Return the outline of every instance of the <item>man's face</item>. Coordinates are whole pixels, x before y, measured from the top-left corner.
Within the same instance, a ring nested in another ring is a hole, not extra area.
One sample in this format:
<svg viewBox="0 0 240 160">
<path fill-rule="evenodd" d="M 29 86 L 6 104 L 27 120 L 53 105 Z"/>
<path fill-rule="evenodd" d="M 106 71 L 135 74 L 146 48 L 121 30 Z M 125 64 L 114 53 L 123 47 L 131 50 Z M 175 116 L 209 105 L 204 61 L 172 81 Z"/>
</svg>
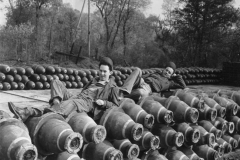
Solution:
<svg viewBox="0 0 240 160">
<path fill-rule="evenodd" d="M 110 71 L 110 69 L 108 65 L 101 65 L 99 69 L 100 72 L 99 77 L 100 75 L 100 80 L 103 81 L 109 81 L 109 78 L 112 73 L 112 71 Z"/>
<path fill-rule="evenodd" d="M 163 76 L 166 78 L 170 78 L 174 71 L 171 67 L 167 67 L 164 71 L 163 69 Z"/>
</svg>

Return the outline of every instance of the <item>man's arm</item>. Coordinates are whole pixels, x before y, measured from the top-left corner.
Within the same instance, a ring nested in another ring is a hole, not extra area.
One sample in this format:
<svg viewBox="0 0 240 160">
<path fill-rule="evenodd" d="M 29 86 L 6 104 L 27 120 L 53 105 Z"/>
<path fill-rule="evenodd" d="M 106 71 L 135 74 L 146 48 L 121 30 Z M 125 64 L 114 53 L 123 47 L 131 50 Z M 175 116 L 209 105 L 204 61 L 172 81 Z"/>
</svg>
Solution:
<svg viewBox="0 0 240 160">
<path fill-rule="evenodd" d="M 105 107 L 108 108 L 112 107 L 113 106 L 119 106 L 119 88 L 117 87 L 115 87 L 111 89 L 111 92 L 109 96 L 108 100 L 105 101 Z"/>
<path fill-rule="evenodd" d="M 109 93 L 109 95 L 108 100 L 102 100 L 100 99 L 96 100 L 96 103 L 100 106 L 102 106 L 102 109 L 107 109 L 112 107 L 113 106 L 119 106 L 119 91 L 118 87 L 111 88 L 111 91 Z"/>
<path fill-rule="evenodd" d="M 169 87 L 169 89 L 178 89 L 178 88 L 182 89 L 186 88 L 186 85 L 181 75 L 176 75 L 172 77 L 171 76 L 171 81 L 170 79 L 171 83 Z"/>
</svg>

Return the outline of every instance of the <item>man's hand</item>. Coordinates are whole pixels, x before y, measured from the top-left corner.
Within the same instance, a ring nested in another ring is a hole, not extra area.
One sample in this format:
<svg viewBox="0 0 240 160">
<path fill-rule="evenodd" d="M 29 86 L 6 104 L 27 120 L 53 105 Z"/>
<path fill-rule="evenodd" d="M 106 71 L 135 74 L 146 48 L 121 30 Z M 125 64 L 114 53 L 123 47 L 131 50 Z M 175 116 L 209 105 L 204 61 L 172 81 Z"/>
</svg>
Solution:
<svg viewBox="0 0 240 160">
<path fill-rule="evenodd" d="M 104 101 L 100 99 L 97 99 L 95 102 L 100 106 L 104 105 Z"/>
<path fill-rule="evenodd" d="M 180 76 L 182 75 L 176 74 L 174 73 L 171 77 L 171 79 L 175 79 L 183 76 Z"/>
</svg>

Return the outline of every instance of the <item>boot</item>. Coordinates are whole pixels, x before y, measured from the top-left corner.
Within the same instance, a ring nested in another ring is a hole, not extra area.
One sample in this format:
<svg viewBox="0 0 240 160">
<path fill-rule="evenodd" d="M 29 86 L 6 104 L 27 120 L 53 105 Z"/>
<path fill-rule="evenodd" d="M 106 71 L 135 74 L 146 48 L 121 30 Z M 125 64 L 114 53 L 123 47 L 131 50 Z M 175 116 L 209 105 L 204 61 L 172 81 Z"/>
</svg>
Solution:
<svg viewBox="0 0 240 160">
<path fill-rule="evenodd" d="M 130 93 L 132 94 L 123 94 L 123 98 L 129 98 L 133 100 L 134 100 L 135 104 L 136 103 L 141 99 L 141 94 L 139 90 L 137 89 L 138 90 L 134 90 Z"/>
<path fill-rule="evenodd" d="M 52 103 L 54 104 L 52 105 L 59 105 L 60 103 L 60 102 L 59 98 L 55 97 L 57 98 L 54 98 Z"/>
<path fill-rule="evenodd" d="M 53 112 L 57 113 L 61 115 L 63 115 L 62 112 L 62 110 L 60 106 L 61 102 L 60 98 L 56 97 L 52 99 L 50 105 L 50 107 L 44 108 L 43 112 L 44 114 L 49 112 Z"/>
<path fill-rule="evenodd" d="M 44 113 L 53 112 L 59 114 L 63 116 L 64 115 L 61 107 L 59 103 L 58 105 L 57 103 L 49 107 L 44 108 L 43 114 Z"/>
<path fill-rule="evenodd" d="M 57 96 L 58 97 L 51 98 L 49 101 L 50 106 L 57 105 L 59 105 L 61 102 L 61 98 Z"/>
<path fill-rule="evenodd" d="M 8 106 L 10 111 L 14 114 L 15 118 L 16 118 L 24 122 L 29 118 L 27 117 L 34 116 L 41 116 L 42 114 L 42 112 L 38 109 L 30 107 L 22 108 L 16 107 L 12 102 L 8 102 Z"/>
<path fill-rule="evenodd" d="M 129 95 L 129 91 L 127 91 L 127 90 L 123 88 L 119 88 L 119 97 L 123 97 L 122 98 L 126 95 Z"/>
</svg>

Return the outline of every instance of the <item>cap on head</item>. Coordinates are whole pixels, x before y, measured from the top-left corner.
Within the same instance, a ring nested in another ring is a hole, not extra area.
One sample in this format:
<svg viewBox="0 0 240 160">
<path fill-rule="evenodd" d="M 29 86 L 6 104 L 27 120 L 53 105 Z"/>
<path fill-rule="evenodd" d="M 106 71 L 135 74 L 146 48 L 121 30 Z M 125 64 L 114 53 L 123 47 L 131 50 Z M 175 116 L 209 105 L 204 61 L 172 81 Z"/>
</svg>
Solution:
<svg viewBox="0 0 240 160">
<path fill-rule="evenodd" d="M 174 62 L 169 62 L 167 66 L 165 67 L 171 67 L 174 71 L 175 73 L 176 67 L 176 66 Z"/>
<path fill-rule="evenodd" d="M 102 65 L 106 65 L 109 66 L 110 71 L 114 70 L 113 69 L 113 61 L 108 57 L 105 57 L 101 58 L 100 62 L 99 67 Z"/>
</svg>

